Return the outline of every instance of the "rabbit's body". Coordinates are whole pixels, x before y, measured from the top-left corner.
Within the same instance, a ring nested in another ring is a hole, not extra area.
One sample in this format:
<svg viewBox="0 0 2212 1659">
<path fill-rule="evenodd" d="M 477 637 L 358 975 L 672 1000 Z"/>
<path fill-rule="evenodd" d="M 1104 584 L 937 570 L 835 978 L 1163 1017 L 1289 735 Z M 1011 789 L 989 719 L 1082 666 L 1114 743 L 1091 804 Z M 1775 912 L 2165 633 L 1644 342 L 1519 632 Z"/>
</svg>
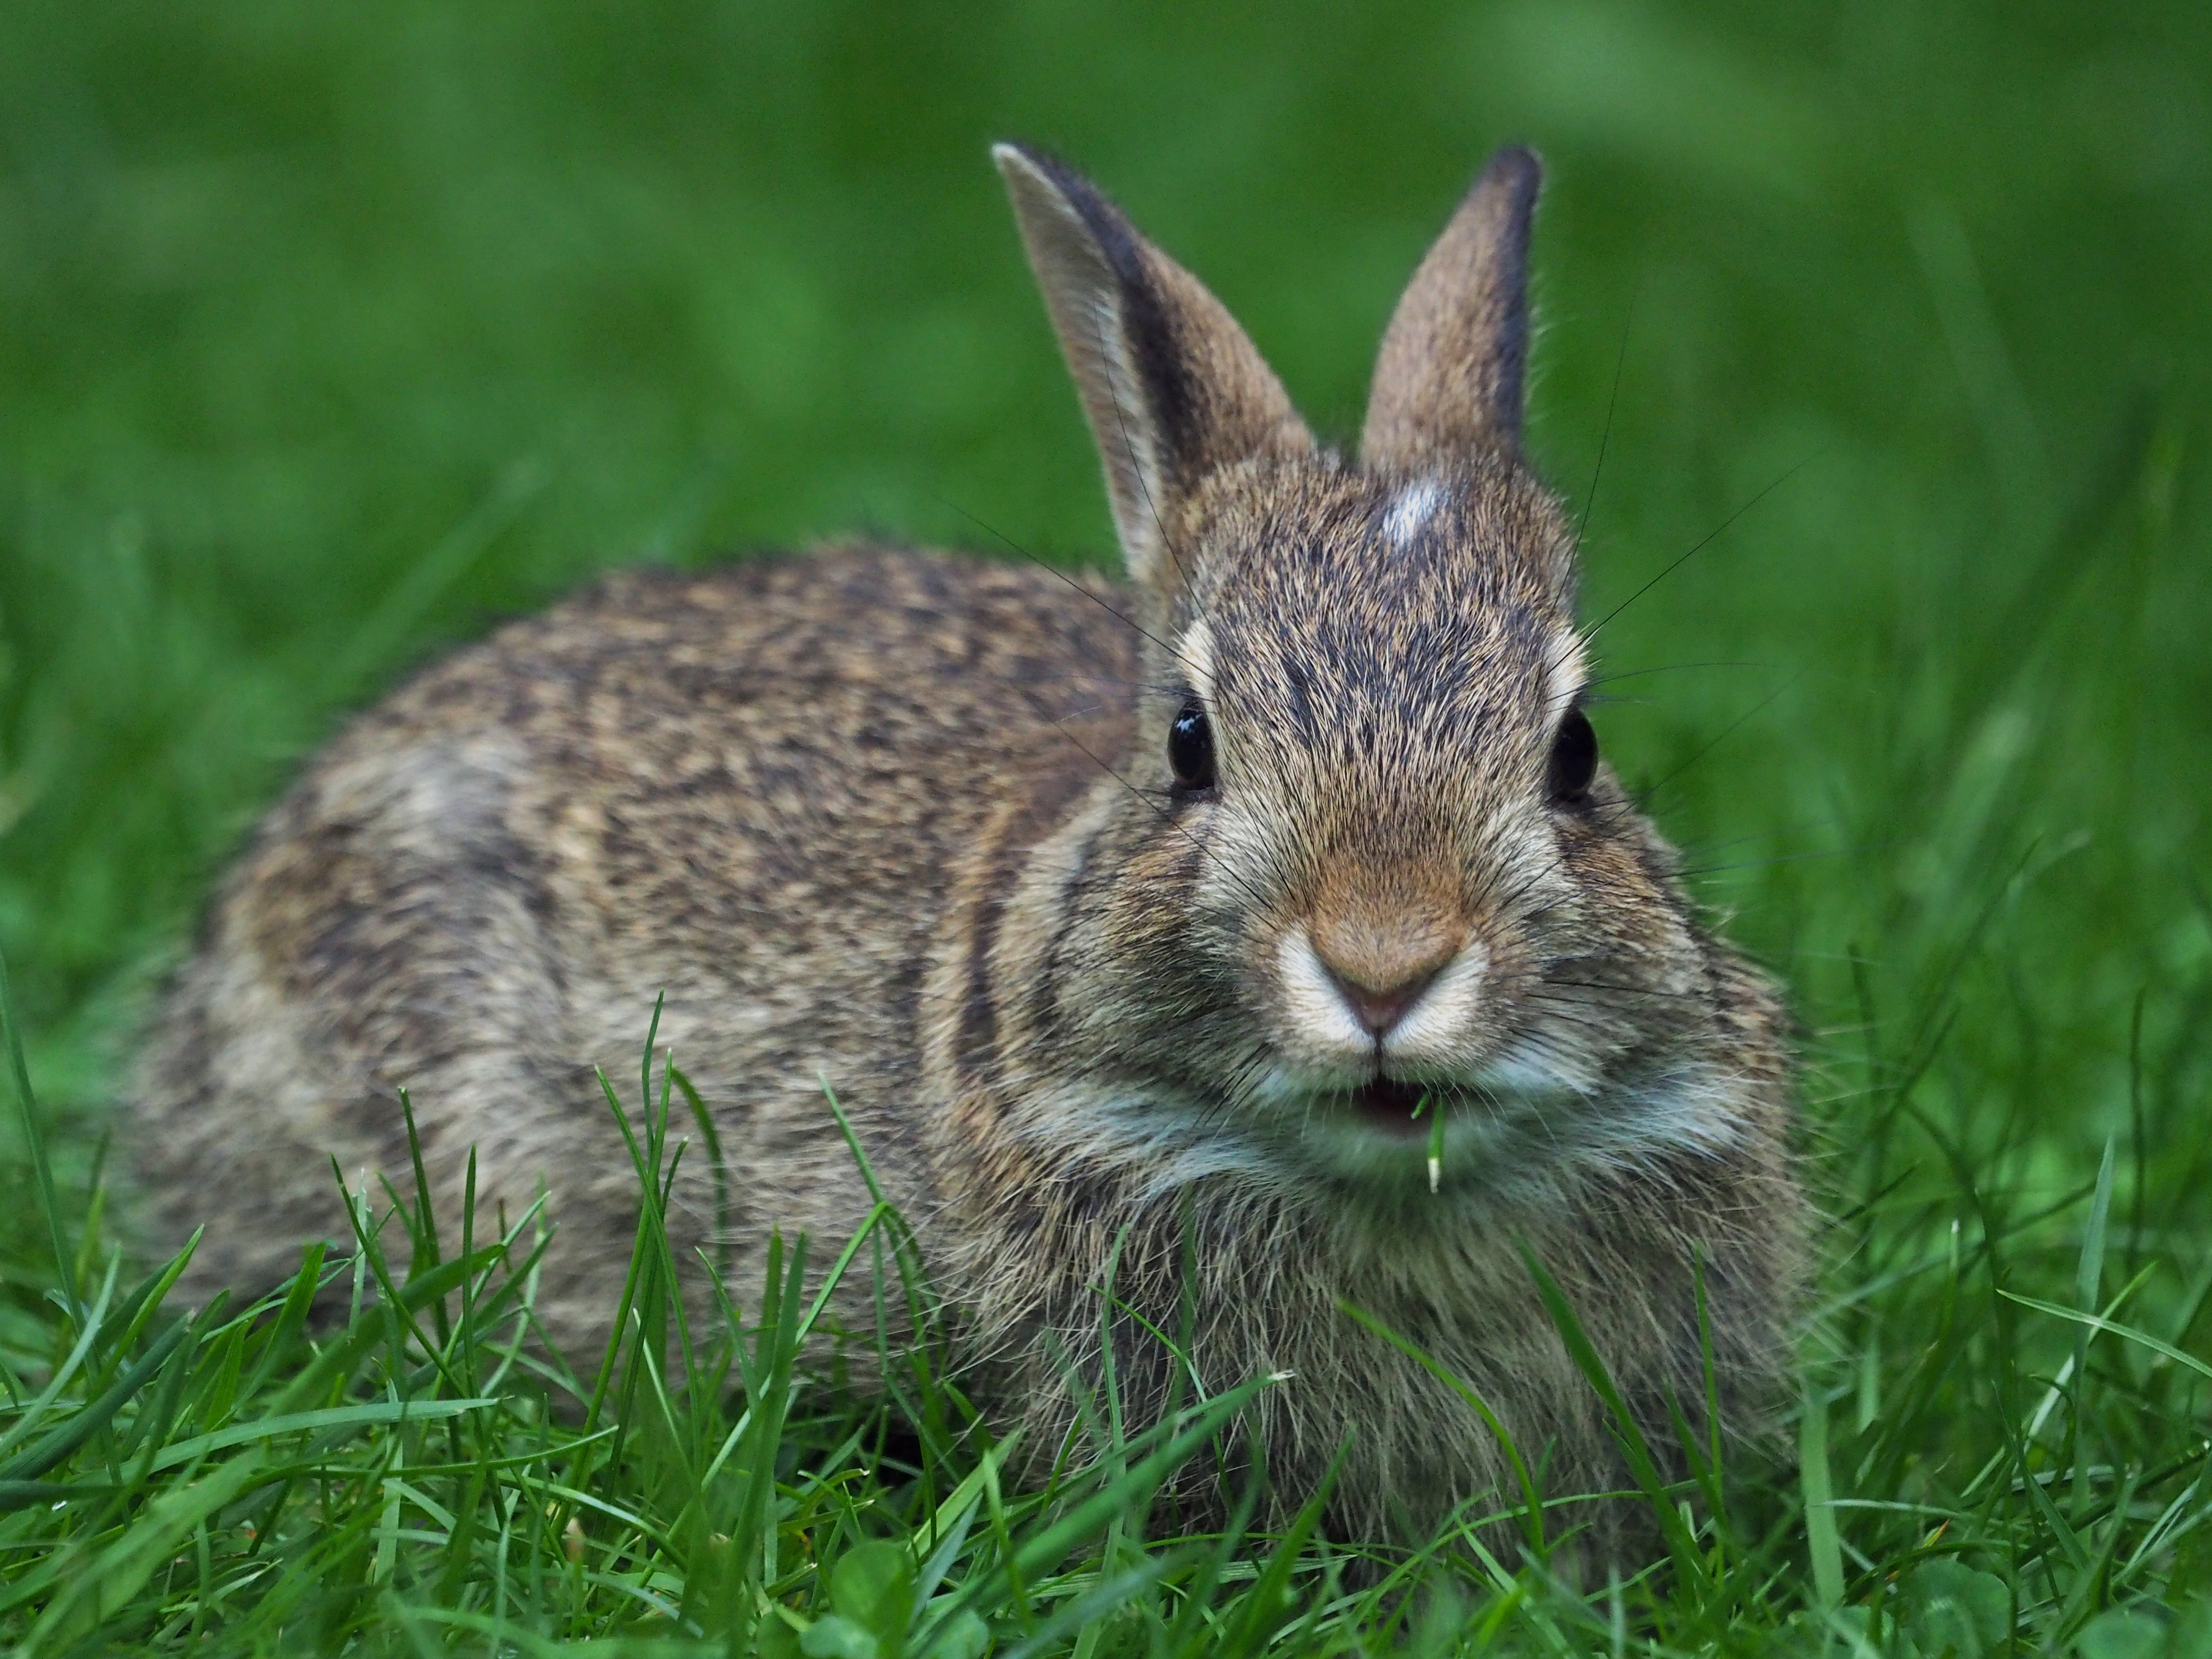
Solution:
<svg viewBox="0 0 2212 1659">
<path fill-rule="evenodd" d="M 1338 1531 L 1374 1537 L 1502 1485 L 1496 1439 L 1452 1389 L 1342 1311 L 1358 1307 L 1480 1392 L 1556 1492 L 1623 1479 L 1601 1407 L 1542 1309 L 1521 1251 L 1548 1265 L 1651 1439 L 1671 1445 L 1670 1410 L 1701 1422 L 1709 1358 L 1727 1418 L 1752 1417 L 1781 1366 L 1802 1229 L 1785 1145 L 1788 1060 L 1771 994 L 1694 921 L 1663 845 L 1595 760 L 1565 517 L 1519 458 L 1520 267 L 1534 164 L 1510 152 L 1484 177 L 1393 323 L 1358 461 L 1320 452 L 1219 306 L 1071 173 L 1002 152 L 1030 250 L 1101 441 L 1133 586 L 1089 586 L 1006 563 L 851 549 L 692 577 L 621 577 L 433 668 L 347 730 L 264 824 L 178 982 L 141 1073 L 137 1161 L 170 1231 L 214 1220 L 196 1270 L 207 1285 L 274 1280 L 305 1238 L 345 1230 L 328 1158 L 405 1181 L 398 1088 L 410 1091 L 440 1205 L 451 1215 L 471 1146 L 481 1199 L 519 1210 L 545 1185 L 556 1224 L 538 1308 L 563 1341 L 605 1333 L 635 1229 L 636 1182 L 592 1070 L 632 1078 L 642 1011 L 665 991 L 661 1034 L 715 1120 L 732 1201 L 722 1231 L 707 1158 L 687 1155 L 671 1219 L 678 1255 L 727 1254 L 737 1285 L 755 1282 L 770 1229 L 841 1241 L 866 1215 L 869 1198 L 821 1090 L 826 1078 L 918 1238 L 989 1408 L 1048 1462 L 1100 1380 L 1107 1325 L 1125 1421 L 1150 1421 L 1172 1391 L 1167 1334 L 1184 1332 L 1204 1389 L 1288 1371 L 1254 1407 L 1279 1501 L 1295 1509 L 1350 1437 L 1332 1514 Z"/>
<path fill-rule="evenodd" d="M 644 1017 L 665 991 L 659 1038 L 715 1111 L 738 1239 L 718 1240 L 710 1161 L 693 1146 L 671 1220 L 683 1258 L 705 1246 L 738 1259 L 771 1227 L 839 1243 L 865 1218 L 870 1200 L 823 1093 L 825 1078 L 842 1091 L 894 1195 L 919 1219 L 931 1209 L 921 1029 L 947 910 L 974 880 L 969 854 L 1018 857 L 1030 819 L 1006 808 L 1042 779 L 1063 804 L 1100 775 L 1044 715 L 1102 702 L 1100 676 L 1125 685 L 1134 661 L 1127 626 L 1063 579 L 1034 569 L 926 555 L 852 550 L 746 563 L 705 576 L 624 574 L 438 665 L 347 729 L 270 816 L 220 898 L 146 1061 L 138 1159 L 180 1234 L 209 1217 L 212 1194 L 249 1194 L 252 1209 L 212 1227 L 193 1267 L 207 1285 L 269 1284 L 295 1264 L 302 1238 L 346 1236 L 332 1169 L 404 1176 L 410 1163 L 397 1090 L 408 1089 L 443 1212 L 457 1216 L 468 1150 L 476 1149 L 481 1206 L 519 1214 L 546 1182 L 562 1239 L 540 1279 L 539 1314 L 564 1339 L 591 1340 L 613 1316 L 634 1239 L 639 1186 L 593 1068 L 603 1066 L 634 1110 Z"/>
</svg>

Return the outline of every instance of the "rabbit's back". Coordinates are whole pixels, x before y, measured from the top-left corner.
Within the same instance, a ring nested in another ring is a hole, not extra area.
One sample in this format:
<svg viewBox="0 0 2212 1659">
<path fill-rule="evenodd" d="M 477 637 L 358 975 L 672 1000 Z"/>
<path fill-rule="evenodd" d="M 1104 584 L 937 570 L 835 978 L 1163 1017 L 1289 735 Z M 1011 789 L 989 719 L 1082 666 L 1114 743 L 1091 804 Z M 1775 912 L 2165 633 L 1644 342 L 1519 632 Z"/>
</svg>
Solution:
<svg viewBox="0 0 2212 1659">
<path fill-rule="evenodd" d="M 849 550 L 741 563 L 705 575 L 624 574 L 443 660 L 349 726 L 272 811 L 214 904 L 198 950 L 174 981 L 136 1086 L 137 1170 L 164 1236 L 210 1226 L 194 1270 L 205 1285 L 268 1284 L 290 1269 L 302 1237 L 346 1236 L 331 1158 L 352 1185 L 378 1170 L 404 1188 L 408 1159 L 398 1091 L 408 1090 L 442 1208 L 453 1218 L 469 1148 L 477 1152 L 481 1212 L 518 1214 L 544 1183 L 560 1231 L 539 1300 L 557 1335 L 590 1337 L 612 1312 L 629 1253 L 637 1186 L 594 1068 L 635 1105 L 641 1039 L 655 996 L 667 996 L 659 1032 L 714 1119 L 731 1202 L 719 1218 L 708 1158 L 694 1145 L 672 1217 L 680 1250 L 710 1243 L 741 1262 L 771 1225 L 841 1239 L 865 1213 L 866 1194 L 822 1091 L 832 1081 L 896 1198 L 919 1215 L 932 1206 L 921 1140 L 918 1023 L 940 921 L 1006 805 L 1095 780 L 1134 666 L 1128 628 L 1100 598 L 1048 571 L 920 553 Z"/>
</svg>

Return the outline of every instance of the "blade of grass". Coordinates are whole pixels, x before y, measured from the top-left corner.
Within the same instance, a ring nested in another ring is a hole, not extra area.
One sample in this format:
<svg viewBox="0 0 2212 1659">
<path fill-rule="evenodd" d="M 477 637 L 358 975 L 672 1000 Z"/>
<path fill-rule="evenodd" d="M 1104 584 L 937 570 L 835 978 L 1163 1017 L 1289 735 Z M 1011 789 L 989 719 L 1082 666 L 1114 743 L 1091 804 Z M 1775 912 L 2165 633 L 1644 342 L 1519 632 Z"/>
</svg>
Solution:
<svg viewBox="0 0 2212 1659">
<path fill-rule="evenodd" d="M 1826 1609 L 1841 1606 L 1844 1592 L 1844 1576 L 1837 1526 L 1827 1443 L 1827 1403 L 1808 1371 L 1803 1382 L 1800 1441 L 1800 1479 L 1808 1550 L 1819 1605 Z"/>
<path fill-rule="evenodd" d="M 233 1425 L 215 1432 L 163 1447 L 152 1461 L 154 1470 L 174 1467 L 229 1447 L 295 1432 L 435 1421 L 498 1407 L 501 1402 L 495 1398 L 368 1401 L 359 1405 L 281 1414 Z"/>
<path fill-rule="evenodd" d="M 1604 1361 L 1595 1351 L 1564 1293 L 1525 1240 L 1516 1240 L 1516 1247 L 1547 1313 L 1574 1363 L 1598 1395 L 1607 1413 L 1632 1474 L 1653 1511 L 1664 1542 L 1686 1582 L 1700 1583 L 1705 1577 L 1703 1566 L 1642 1432 Z"/>
<path fill-rule="evenodd" d="M 2108 1136 L 2099 1170 L 2091 1209 L 2078 1263 L 2075 1285 L 2077 1305 L 2084 1311 L 2094 1314 L 2100 1305 L 2107 1226 L 2116 1168 L 2116 1144 Z M 2074 1474 L 2073 1510 L 2077 1517 L 2087 1509 L 2089 1500 L 2087 1466 L 2083 1451 L 2083 1423 L 2088 1381 L 2087 1359 L 2093 1331 L 2086 1326 L 2075 1327 L 2072 1360 L 2074 1409 L 2068 1438 Z"/>
<path fill-rule="evenodd" d="M 58 1285 L 71 1321 L 82 1326 L 82 1316 L 52 1170 L 25 1055 L 21 1024 L 14 998 L 4 952 L 0 952 L 0 1026 L 3 1028 L 9 1068 L 27 1153 L 55 1262 Z"/>
<path fill-rule="evenodd" d="M 21 1481 L 37 1479 L 68 1458 L 112 1420 L 116 1413 L 157 1375 L 188 1333 L 190 1322 L 181 1317 L 174 1322 L 137 1362 L 100 1395 L 37 1444 L 0 1468 L 0 1480 Z"/>
<path fill-rule="evenodd" d="M 1528 1464 L 1513 1437 L 1486 1400 L 1470 1384 L 1445 1369 L 1423 1349 L 1350 1302 L 1340 1297 L 1338 1310 L 1407 1356 L 1452 1390 L 1476 1413 L 1506 1456 L 1523 1499 L 1522 1526 L 1535 1559 L 1546 1560 L 1548 1552 L 1544 1529 L 1542 1498 Z"/>
<path fill-rule="evenodd" d="M 2150 1334 L 2100 1316 L 2001 1289 L 1997 1293 L 2006 1300 L 2048 1316 L 2081 1325 L 2093 1331 L 2106 1333 L 2141 1346 L 2212 1381 L 2212 1364 Z"/>
</svg>

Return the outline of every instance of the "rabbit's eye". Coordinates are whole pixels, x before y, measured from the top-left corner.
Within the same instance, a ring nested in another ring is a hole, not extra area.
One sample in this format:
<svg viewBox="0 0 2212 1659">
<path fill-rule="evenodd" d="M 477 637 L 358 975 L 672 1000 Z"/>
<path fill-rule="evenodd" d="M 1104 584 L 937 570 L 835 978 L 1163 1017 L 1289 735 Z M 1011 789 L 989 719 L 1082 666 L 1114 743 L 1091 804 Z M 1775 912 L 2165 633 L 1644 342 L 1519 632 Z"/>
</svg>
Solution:
<svg viewBox="0 0 2212 1659">
<path fill-rule="evenodd" d="M 1594 779 L 1599 757 L 1598 741 L 1592 726 L 1579 708 L 1570 709 L 1556 733 L 1548 767 L 1548 787 L 1553 800 L 1571 805 L 1583 799 Z"/>
<path fill-rule="evenodd" d="M 1182 791 L 1194 792 L 1212 788 L 1215 781 L 1214 750 L 1208 719 L 1203 707 L 1194 698 L 1184 703 L 1170 727 L 1168 755 L 1177 785 Z"/>
</svg>

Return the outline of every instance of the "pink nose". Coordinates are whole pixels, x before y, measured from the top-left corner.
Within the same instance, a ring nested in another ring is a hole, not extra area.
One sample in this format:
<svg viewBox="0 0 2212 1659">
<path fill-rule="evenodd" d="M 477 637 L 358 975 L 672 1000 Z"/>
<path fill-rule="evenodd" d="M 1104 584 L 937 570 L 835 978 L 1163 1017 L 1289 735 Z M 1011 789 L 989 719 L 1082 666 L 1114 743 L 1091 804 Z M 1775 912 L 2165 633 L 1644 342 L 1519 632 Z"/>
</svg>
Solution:
<svg viewBox="0 0 2212 1659">
<path fill-rule="evenodd" d="M 1463 920 L 1442 904 L 1378 904 L 1358 895 L 1352 902 L 1321 906 L 1309 922 L 1309 937 L 1316 957 L 1350 1011 L 1368 1033 L 1379 1040 L 1406 1018 L 1464 943 L 1468 930 Z"/>
<path fill-rule="evenodd" d="M 1380 1038 L 1395 1027 L 1414 1005 L 1435 978 L 1439 969 L 1430 967 L 1384 988 L 1364 985 L 1324 963 L 1343 1000 L 1369 1031 Z"/>
</svg>

